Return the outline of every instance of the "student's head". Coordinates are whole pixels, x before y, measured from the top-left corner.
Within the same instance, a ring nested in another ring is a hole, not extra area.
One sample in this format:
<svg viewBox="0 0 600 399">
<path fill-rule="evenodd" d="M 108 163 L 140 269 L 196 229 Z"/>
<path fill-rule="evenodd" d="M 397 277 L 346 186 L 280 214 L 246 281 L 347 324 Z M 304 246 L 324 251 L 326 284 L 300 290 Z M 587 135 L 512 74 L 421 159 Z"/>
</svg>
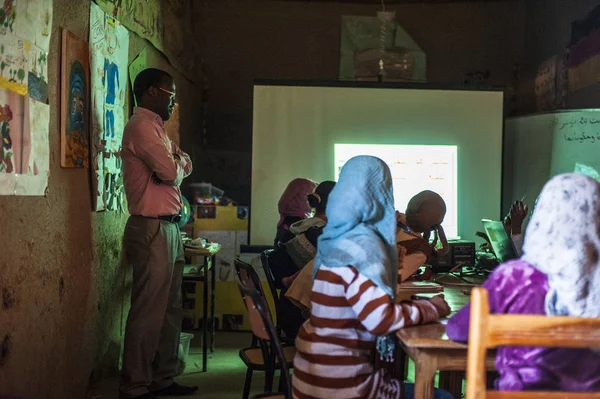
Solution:
<svg viewBox="0 0 600 399">
<path fill-rule="evenodd" d="M 329 195 L 336 183 L 333 181 L 324 181 L 315 188 L 314 192 L 308 195 L 307 198 L 309 206 L 315 211 L 315 216 L 323 218 L 325 216 L 325 212 L 328 201 Z"/>
<path fill-rule="evenodd" d="M 135 79 L 134 86 L 134 94 L 136 98 L 137 105 L 147 109 L 156 113 L 165 121 L 169 120 L 173 112 L 175 104 L 176 88 L 175 83 L 171 75 L 164 71 L 153 68 L 148 68 L 139 73 Z"/>
<path fill-rule="evenodd" d="M 590 317 L 600 317 L 600 241 L 600 184 L 591 178 L 578 174 L 565 174 L 553 177 L 543 188 L 526 231 L 523 249 L 523 259 L 547 275 L 550 288 L 546 297 L 546 313 L 550 315 L 564 315 Z"/>
<path fill-rule="evenodd" d="M 289 183 L 279 200 L 278 205 L 278 209 L 280 216 L 278 227 L 283 226 L 285 217 L 292 217 L 302 219 L 309 217 L 311 213 L 311 208 L 307 201 L 307 196 L 313 192 L 318 184 L 308 179 L 302 178 L 296 178 Z"/>
<path fill-rule="evenodd" d="M 395 294 L 398 266 L 398 259 L 396 245 L 396 219 L 391 174 L 388 166 L 381 159 L 370 156 L 357 156 L 349 160 L 343 167 L 340 173 L 338 182 L 330 193 L 326 210 L 328 222 L 319 238 L 315 268 L 322 264 L 332 267 L 344 267 L 351 265 L 381 288 L 393 298 Z"/>
<path fill-rule="evenodd" d="M 446 212 L 446 205 L 442 197 L 438 194 L 432 191 L 427 190 L 419 193 L 413 197 L 412 197 L 407 206 L 406 213 L 406 220 L 409 227 L 416 232 L 422 233 L 430 231 L 436 226 L 441 224 L 443 222 Z"/>
</svg>

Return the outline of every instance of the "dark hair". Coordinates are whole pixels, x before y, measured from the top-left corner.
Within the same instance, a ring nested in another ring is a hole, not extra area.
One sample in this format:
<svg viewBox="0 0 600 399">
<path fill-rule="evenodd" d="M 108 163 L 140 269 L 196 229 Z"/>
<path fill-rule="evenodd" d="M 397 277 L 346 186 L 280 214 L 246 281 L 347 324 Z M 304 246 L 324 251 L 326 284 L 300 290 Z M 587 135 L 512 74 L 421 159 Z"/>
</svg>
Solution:
<svg viewBox="0 0 600 399">
<path fill-rule="evenodd" d="M 316 213 L 325 213 L 329 195 L 336 183 L 333 181 L 324 181 L 317 186 L 314 193 L 307 195 L 307 199 L 310 206 L 315 209 Z"/>
<path fill-rule="evenodd" d="M 144 94 L 150 87 L 160 85 L 160 84 L 172 81 L 173 79 L 171 75 L 165 71 L 159 69 L 153 68 L 149 68 L 140 72 L 135 79 L 134 86 L 134 94 L 137 102 L 140 102 Z"/>
</svg>

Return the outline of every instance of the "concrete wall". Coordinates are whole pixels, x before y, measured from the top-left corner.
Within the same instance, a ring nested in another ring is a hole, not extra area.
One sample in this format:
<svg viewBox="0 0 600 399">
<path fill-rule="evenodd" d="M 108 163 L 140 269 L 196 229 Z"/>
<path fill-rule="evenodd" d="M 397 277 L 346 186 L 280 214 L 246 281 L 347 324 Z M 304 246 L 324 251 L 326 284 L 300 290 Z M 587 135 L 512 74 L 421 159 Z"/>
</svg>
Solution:
<svg viewBox="0 0 600 399">
<path fill-rule="evenodd" d="M 48 197 L 0 197 L 0 236 L 3 240 L 0 255 L 0 290 L 2 297 L 0 304 L 0 393 L 18 394 L 28 398 L 84 398 L 91 376 L 116 375 L 122 339 L 122 332 L 128 304 L 128 280 L 120 263 L 121 240 L 126 215 L 113 212 L 92 213 L 91 208 L 89 171 L 82 169 L 61 169 L 60 164 L 59 98 L 60 66 L 60 28 L 64 27 L 86 41 L 89 34 L 89 0 L 54 0 L 53 28 L 49 59 L 50 137 L 50 169 Z M 178 85 L 182 127 L 198 124 L 189 108 L 194 106 L 189 96 L 197 96 L 197 90 L 181 75 L 174 73 Z M 130 62 L 145 45 L 155 66 L 169 67 L 158 52 L 134 34 L 130 35 Z M 167 21 L 170 30 L 185 29 L 181 24 Z M 175 131 L 172 138 L 179 140 Z"/>
<path fill-rule="evenodd" d="M 570 40 L 571 34 L 571 22 L 583 18 L 596 6 L 600 4 L 600 0 L 528 0 L 526 10 L 526 30 L 523 39 L 524 46 L 519 99 L 519 113 L 530 113 L 536 110 L 536 102 L 534 90 L 534 80 L 541 63 L 555 55 L 562 56 Z M 567 104 L 568 108 L 600 108 L 600 83 L 575 93 L 569 93 Z"/>
</svg>

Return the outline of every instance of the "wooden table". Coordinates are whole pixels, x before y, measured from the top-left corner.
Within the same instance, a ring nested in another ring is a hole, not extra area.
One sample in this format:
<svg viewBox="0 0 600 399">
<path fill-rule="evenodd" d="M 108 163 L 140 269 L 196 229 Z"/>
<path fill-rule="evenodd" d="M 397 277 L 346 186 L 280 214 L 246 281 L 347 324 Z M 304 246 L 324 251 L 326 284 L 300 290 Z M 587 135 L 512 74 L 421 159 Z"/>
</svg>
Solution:
<svg viewBox="0 0 600 399">
<path fill-rule="evenodd" d="M 415 398 L 424 399 L 432 399 L 434 395 L 434 380 L 436 371 L 440 370 L 440 387 L 449 391 L 457 398 L 461 398 L 462 382 L 462 373 L 466 371 L 467 361 L 467 345 L 450 341 L 446 334 L 446 319 L 439 323 L 403 328 L 396 333 L 400 345 L 400 349 L 415 362 Z M 470 297 L 462 293 L 460 288 L 450 287 L 445 287 L 444 295 L 454 313 L 468 303 Z M 495 353 L 489 352 L 486 363 L 488 370 L 494 370 Z M 403 363 L 402 354 L 396 358 Z"/>
<path fill-rule="evenodd" d="M 203 257 L 202 273 L 183 274 L 183 282 L 194 282 L 203 281 L 203 312 L 202 335 L 203 356 L 202 367 L 203 372 L 207 372 L 207 359 L 208 353 L 207 336 L 208 314 L 208 272 L 210 268 L 211 292 L 211 346 L 210 351 L 214 352 L 215 324 L 215 271 L 216 269 L 215 256 L 221 248 L 219 244 L 212 244 L 205 248 L 198 248 L 184 247 L 184 253 L 185 257 L 189 257 L 198 256 Z"/>
</svg>

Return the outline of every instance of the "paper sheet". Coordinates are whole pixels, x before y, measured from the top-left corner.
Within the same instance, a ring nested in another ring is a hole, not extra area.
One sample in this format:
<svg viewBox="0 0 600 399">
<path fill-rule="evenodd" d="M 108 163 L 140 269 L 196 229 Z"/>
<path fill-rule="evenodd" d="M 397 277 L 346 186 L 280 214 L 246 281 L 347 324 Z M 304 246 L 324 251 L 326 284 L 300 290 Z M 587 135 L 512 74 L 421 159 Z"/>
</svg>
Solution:
<svg viewBox="0 0 600 399">
<path fill-rule="evenodd" d="M 46 51 L 32 44 L 30 45 L 28 54 L 29 60 L 28 83 L 29 96 L 34 99 L 43 103 L 48 103 L 48 54 Z"/>
<path fill-rule="evenodd" d="M 113 18 L 103 12 L 101 8 L 92 2 L 90 14 L 91 85 L 92 91 L 92 167 L 95 172 L 92 184 L 93 195 L 96 199 L 95 210 L 122 210 L 124 201 L 120 155 L 122 137 L 125 121 L 124 110 L 127 80 L 127 72 L 129 37 L 129 33 L 126 28 Z"/>
<path fill-rule="evenodd" d="M 158 0 L 147 0 L 143 1 L 137 0 L 119 0 L 117 5 L 114 0 L 96 0 L 100 8 L 109 15 L 114 15 L 123 25 L 143 38 L 151 42 L 159 50 L 163 50 L 163 33 L 164 31 L 161 8 L 161 2 Z"/>
<path fill-rule="evenodd" d="M 45 195 L 47 189 L 49 168 L 49 112 L 47 88 L 48 75 L 47 64 L 52 21 L 52 0 L 6 0 L 0 4 L 0 134 L 1 138 L 0 161 L 0 195 Z"/>
<path fill-rule="evenodd" d="M 29 62 L 28 49 L 31 43 L 12 35 L 0 36 L 0 87 L 25 96 L 28 92 L 27 90 L 28 82 Z"/>
<path fill-rule="evenodd" d="M 17 0 L 17 8 L 14 33 L 17 36 L 36 45 L 40 48 L 47 52 L 49 49 L 52 19 L 52 0 Z"/>
<path fill-rule="evenodd" d="M 15 33 L 15 20 L 17 12 L 16 5 L 16 0 L 6 0 L 2 3 L 0 3 L 0 35 L 11 35 Z"/>
<path fill-rule="evenodd" d="M 47 176 L 49 169 L 49 141 L 48 132 L 50 109 L 49 105 L 39 102 L 29 98 L 29 108 L 31 147 L 31 151 L 28 166 L 28 174 Z"/>
</svg>

